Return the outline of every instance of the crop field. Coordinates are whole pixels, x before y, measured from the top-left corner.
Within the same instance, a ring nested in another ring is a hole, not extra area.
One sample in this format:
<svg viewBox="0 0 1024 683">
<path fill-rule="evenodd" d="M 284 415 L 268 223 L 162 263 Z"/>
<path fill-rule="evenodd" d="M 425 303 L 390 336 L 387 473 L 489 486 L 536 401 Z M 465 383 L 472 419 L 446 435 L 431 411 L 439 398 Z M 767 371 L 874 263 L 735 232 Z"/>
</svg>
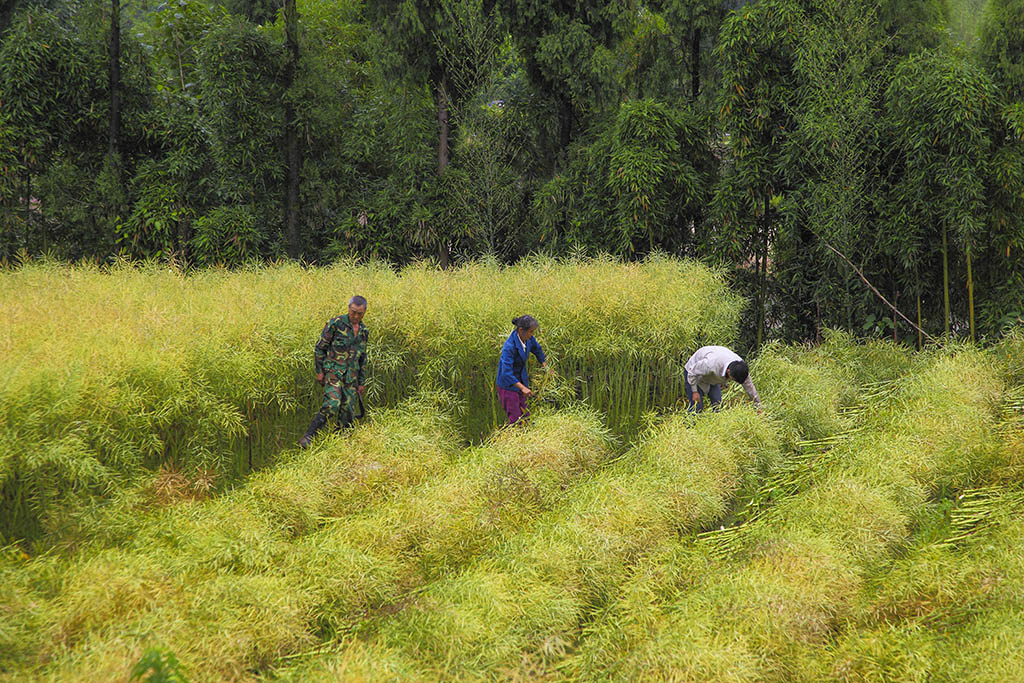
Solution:
<svg viewBox="0 0 1024 683">
<path fill-rule="evenodd" d="M 531 260 L 510 268 L 480 262 L 449 271 L 348 264 L 322 269 L 282 266 L 185 274 L 159 266 L 75 267 L 40 262 L 0 273 L 0 680 L 638 680 L 1011 680 L 1024 668 L 1024 337 L 1014 333 L 985 348 L 947 343 L 919 351 L 833 332 L 818 347 L 765 345 L 750 366 L 766 410 L 756 413 L 738 386 L 727 388 L 723 411 L 693 416 L 681 410 L 682 362 L 701 344 L 734 342 L 743 306 L 719 273 L 694 263 L 658 258 L 639 263 Z M 368 414 L 353 430 L 325 435 L 304 451 L 293 445 L 318 405 L 311 352 L 323 323 L 357 293 L 367 296 L 370 339 Z M 536 316 L 552 373 L 533 368 L 534 416 L 528 425 L 502 428 L 492 386 L 499 347 L 521 312 Z"/>
</svg>

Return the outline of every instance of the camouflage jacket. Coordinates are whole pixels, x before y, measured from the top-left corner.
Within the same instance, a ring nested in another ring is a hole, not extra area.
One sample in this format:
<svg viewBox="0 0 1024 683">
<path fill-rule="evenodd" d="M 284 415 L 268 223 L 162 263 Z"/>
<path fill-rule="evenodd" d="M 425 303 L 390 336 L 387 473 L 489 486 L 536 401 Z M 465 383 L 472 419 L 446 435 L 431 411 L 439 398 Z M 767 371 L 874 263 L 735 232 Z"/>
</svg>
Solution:
<svg viewBox="0 0 1024 683">
<path fill-rule="evenodd" d="M 366 351 L 369 333 L 365 323 L 360 323 L 358 335 L 354 333 L 347 314 L 330 319 L 325 326 L 315 347 L 315 362 L 316 372 L 335 372 L 340 375 L 344 385 L 365 385 L 365 377 Z"/>
</svg>

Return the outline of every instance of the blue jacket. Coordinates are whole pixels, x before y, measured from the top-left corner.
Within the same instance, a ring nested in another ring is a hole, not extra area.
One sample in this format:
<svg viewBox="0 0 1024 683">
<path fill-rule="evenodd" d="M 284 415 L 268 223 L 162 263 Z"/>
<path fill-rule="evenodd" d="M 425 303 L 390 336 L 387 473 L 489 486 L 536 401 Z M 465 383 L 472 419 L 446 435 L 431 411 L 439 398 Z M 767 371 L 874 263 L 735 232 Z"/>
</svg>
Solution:
<svg viewBox="0 0 1024 683">
<path fill-rule="evenodd" d="M 529 387 L 527 368 L 527 361 L 528 355 L 531 351 L 541 363 L 546 362 L 546 357 L 541 347 L 533 336 L 526 343 L 526 350 L 524 354 L 523 344 L 518 339 L 517 330 L 513 331 L 503 345 L 498 365 L 496 381 L 497 386 L 504 389 L 515 391 L 519 391 L 515 384 L 520 381 L 524 386 Z"/>
</svg>

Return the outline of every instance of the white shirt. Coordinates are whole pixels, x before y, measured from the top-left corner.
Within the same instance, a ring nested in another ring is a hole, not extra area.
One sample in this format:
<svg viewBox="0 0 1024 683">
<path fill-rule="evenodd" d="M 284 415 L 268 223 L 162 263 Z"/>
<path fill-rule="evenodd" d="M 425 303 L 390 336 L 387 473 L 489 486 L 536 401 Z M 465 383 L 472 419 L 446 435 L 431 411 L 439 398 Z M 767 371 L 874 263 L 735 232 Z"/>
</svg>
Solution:
<svg viewBox="0 0 1024 683">
<path fill-rule="evenodd" d="M 719 385 L 726 382 L 726 374 L 729 364 L 743 359 L 728 348 L 720 346 L 706 346 L 697 350 L 684 365 L 688 382 L 693 388 L 698 388 L 706 394 L 710 391 L 711 385 Z M 756 406 L 760 406 L 759 396 L 749 375 L 742 385 Z"/>
</svg>

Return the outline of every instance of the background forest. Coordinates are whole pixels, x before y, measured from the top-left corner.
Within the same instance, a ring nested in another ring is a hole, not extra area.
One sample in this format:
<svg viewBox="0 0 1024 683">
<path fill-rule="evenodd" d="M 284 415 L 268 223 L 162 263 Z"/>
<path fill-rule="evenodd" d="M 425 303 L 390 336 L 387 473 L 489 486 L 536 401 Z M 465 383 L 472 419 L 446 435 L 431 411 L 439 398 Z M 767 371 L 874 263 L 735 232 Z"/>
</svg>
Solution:
<svg viewBox="0 0 1024 683">
<path fill-rule="evenodd" d="M 732 284 L 750 300 L 741 329 L 748 349 L 765 339 L 814 340 L 827 326 L 919 344 L 923 337 L 872 293 L 859 274 L 929 335 L 994 336 L 1024 316 L 1024 0 L 826 0 L 566 2 L 555 0 L 283 0 L 102 0 L 0 1 L 0 261 L 11 265 L 42 254 L 65 260 L 167 259 L 191 267 L 289 258 L 320 264 L 346 256 L 404 264 L 425 258 L 443 267 L 479 256 L 509 264 L 534 251 L 559 256 L 607 253 L 631 261 L 657 251 L 727 267 Z"/>
</svg>

